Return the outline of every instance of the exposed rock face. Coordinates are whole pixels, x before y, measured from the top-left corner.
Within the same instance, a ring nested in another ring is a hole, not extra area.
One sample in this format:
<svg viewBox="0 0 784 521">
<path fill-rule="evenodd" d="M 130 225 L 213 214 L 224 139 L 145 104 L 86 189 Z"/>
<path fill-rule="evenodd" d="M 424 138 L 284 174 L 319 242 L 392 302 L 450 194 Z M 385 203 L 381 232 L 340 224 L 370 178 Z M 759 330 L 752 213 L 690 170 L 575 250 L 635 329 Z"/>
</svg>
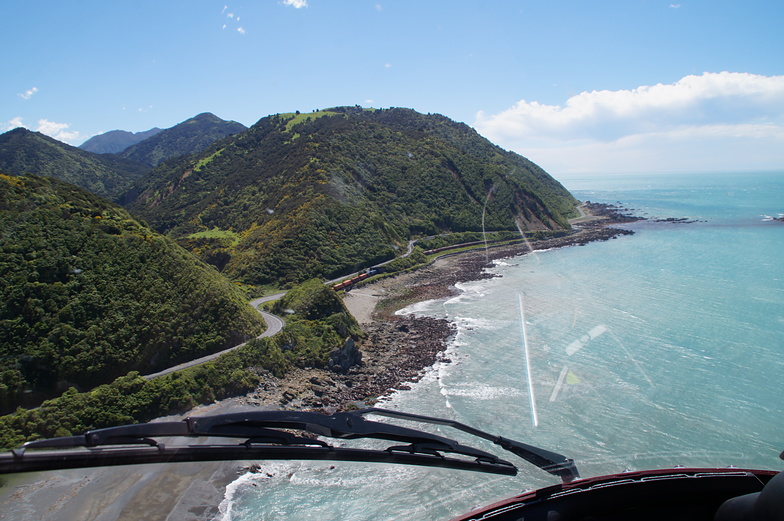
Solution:
<svg viewBox="0 0 784 521">
<path fill-rule="evenodd" d="M 416 382 L 424 373 L 424 369 L 439 361 L 449 362 L 443 355 L 448 340 L 454 333 L 454 327 L 445 320 L 428 317 L 396 316 L 389 321 L 375 322 L 367 327 L 367 338 L 360 343 L 362 351 L 357 353 L 357 361 L 363 361 L 351 366 L 344 372 L 326 369 L 294 369 L 282 380 L 262 371 L 263 381 L 255 391 L 241 399 L 241 403 L 258 406 L 283 407 L 289 409 L 312 408 L 332 410 L 353 404 L 364 406 L 372 404 L 379 397 L 386 396 L 396 389 L 407 389 L 409 383 Z M 345 346 L 337 352 L 359 350 L 355 343 L 353 348 Z"/>
<path fill-rule="evenodd" d="M 360 352 L 353 339 L 349 337 L 346 340 L 343 347 L 339 349 L 334 349 L 330 354 L 330 358 L 328 362 L 328 367 L 332 370 L 339 373 L 346 373 L 351 366 L 358 365 L 361 363 L 362 357 L 362 353 Z"/>
</svg>

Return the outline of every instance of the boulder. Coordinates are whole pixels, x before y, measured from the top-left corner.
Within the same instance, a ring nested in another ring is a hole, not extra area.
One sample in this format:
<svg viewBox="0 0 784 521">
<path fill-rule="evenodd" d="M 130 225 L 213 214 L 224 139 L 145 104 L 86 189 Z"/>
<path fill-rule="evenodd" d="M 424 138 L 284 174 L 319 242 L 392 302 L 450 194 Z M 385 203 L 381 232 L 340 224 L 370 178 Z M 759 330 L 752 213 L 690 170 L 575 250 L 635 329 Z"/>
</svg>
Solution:
<svg viewBox="0 0 784 521">
<path fill-rule="evenodd" d="M 332 350 L 328 363 L 328 367 L 332 370 L 338 373 L 346 373 L 350 367 L 361 363 L 362 355 L 355 343 L 353 339 L 350 337 L 346 339 L 342 348 L 337 348 Z"/>
</svg>

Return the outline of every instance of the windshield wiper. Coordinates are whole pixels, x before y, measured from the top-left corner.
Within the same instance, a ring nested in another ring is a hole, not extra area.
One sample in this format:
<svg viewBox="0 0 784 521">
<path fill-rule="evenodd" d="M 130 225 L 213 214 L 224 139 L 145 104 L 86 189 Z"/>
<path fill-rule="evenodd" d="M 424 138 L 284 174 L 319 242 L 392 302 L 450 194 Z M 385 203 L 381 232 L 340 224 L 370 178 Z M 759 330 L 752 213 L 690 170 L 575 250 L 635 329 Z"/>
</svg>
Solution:
<svg viewBox="0 0 784 521">
<path fill-rule="evenodd" d="M 449 426 L 491 441 L 568 482 L 578 476 L 574 463 L 561 455 L 483 432 L 453 421 L 372 408 L 348 413 L 325 414 L 299 411 L 253 411 L 201 417 L 190 417 L 181 421 L 138 424 L 92 430 L 82 435 L 31 441 L 20 448 L 0 455 L 0 474 L 7 473 L 116 465 L 176 462 L 272 459 L 325 460 L 399 463 L 514 475 L 518 469 L 511 463 L 482 450 L 463 445 L 451 439 L 415 429 L 364 419 L 364 415 L 372 414 L 425 423 Z M 295 435 L 288 430 L 302 431 L 315 435 L 339 439 L 371 438 L 402 443 L 379 450 L 357 448 L 335 447 L 313 437 Z M 204 443 L 192 444 L 176 438 L 208 438 Z M 214 438 L 238 438 L 244 440 L 237 444 L 222 442 Z M 164 444 L 159 438 L 173 438 Z"/>
<path fill-rule="evenodd" d="M 579 473 L 573 460 L 562 455 L 551 451 L 499 436 L 491 434 L 453 420 L 443 419 L 377 408 L 369 408 L 354 412 L 359 415 L 372 414 L 432 424 L 448 426 L 492 442 L 497 445 L 549 473 L 560 477 L 565 484 L 579 478 Z"/>
</svg>

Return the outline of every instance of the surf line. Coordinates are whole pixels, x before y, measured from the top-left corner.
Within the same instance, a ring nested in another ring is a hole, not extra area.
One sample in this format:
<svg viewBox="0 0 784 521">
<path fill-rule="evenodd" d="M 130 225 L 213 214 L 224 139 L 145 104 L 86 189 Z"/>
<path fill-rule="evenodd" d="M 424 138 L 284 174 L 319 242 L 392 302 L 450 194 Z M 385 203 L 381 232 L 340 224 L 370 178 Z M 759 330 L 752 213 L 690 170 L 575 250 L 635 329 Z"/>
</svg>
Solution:
<svg viewBox="0 0 784 521">
<path fill-rule="evenodd" d="M 538 427 L 538 416 L 536 406 L 532 379 L 530 362 L 526 328 L 524 307 L 522 293 L 518 292 L 518 306 L 520 315 L 522 340 L 526 369 L 531 414 L 533 427 Z"/>
</svg>

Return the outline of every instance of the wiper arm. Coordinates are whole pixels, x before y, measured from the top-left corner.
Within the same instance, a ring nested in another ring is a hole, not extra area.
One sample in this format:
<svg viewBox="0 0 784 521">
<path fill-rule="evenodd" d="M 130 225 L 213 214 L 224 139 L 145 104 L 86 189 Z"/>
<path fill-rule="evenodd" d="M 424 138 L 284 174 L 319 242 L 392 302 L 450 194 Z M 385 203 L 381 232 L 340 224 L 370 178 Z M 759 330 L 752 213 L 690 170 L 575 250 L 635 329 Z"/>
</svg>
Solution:
<svg viewBox="0 0 784 521">
<path fill-rule="evenodd" d="M 373 414 L 395 418 L 452 427 L 472 435 L 492 442 L 506 450 L 511 452 L 532 464 L 549 473 L 560 477 L 565 484 L 579 478 L 579 473 L 573 460 L 560 454 L 488 433 L 456 421 L 376 408 L 369 408 L 357 411 L 357 415 Z"/>
<path fill-rule="evenodd" d="M 518 471 L 514 465 L 487 452 L 460 444 L 454 440 L 414 429 L 363 419 L 365 414 L 377 414 L 409 420 L 455 426 L 461 430 L 493 441 L 530 461 L 530 449 L 568 461 L 562 456 L 490 435 L 456 422 L 377 409 L 366 409 L 352 413 L 323 414 L 297 411 L 254 411 L 203 417 L 191 417 L 181 421 L 130 425 L 89 431 L 83 435 L 32 441 L 9 453 L 0 454 L 0 473 L 142 463 L 263 459 L 335 460 L 413 464 L 512 475 Z M 306 431 L 313 434 L 340 439 L 371 438 L 405 443 L 380 450 L 334 447 L 314 438 L 298 436 L 281 429 Z M 235 445 L 226 443 L 191 445 L 161 443 L 158 439 L 174 437 L 203 438 L 239 438 L 245 440 Z M 29 449 L 60 449 L 43 451 Z"/>
</svg>

